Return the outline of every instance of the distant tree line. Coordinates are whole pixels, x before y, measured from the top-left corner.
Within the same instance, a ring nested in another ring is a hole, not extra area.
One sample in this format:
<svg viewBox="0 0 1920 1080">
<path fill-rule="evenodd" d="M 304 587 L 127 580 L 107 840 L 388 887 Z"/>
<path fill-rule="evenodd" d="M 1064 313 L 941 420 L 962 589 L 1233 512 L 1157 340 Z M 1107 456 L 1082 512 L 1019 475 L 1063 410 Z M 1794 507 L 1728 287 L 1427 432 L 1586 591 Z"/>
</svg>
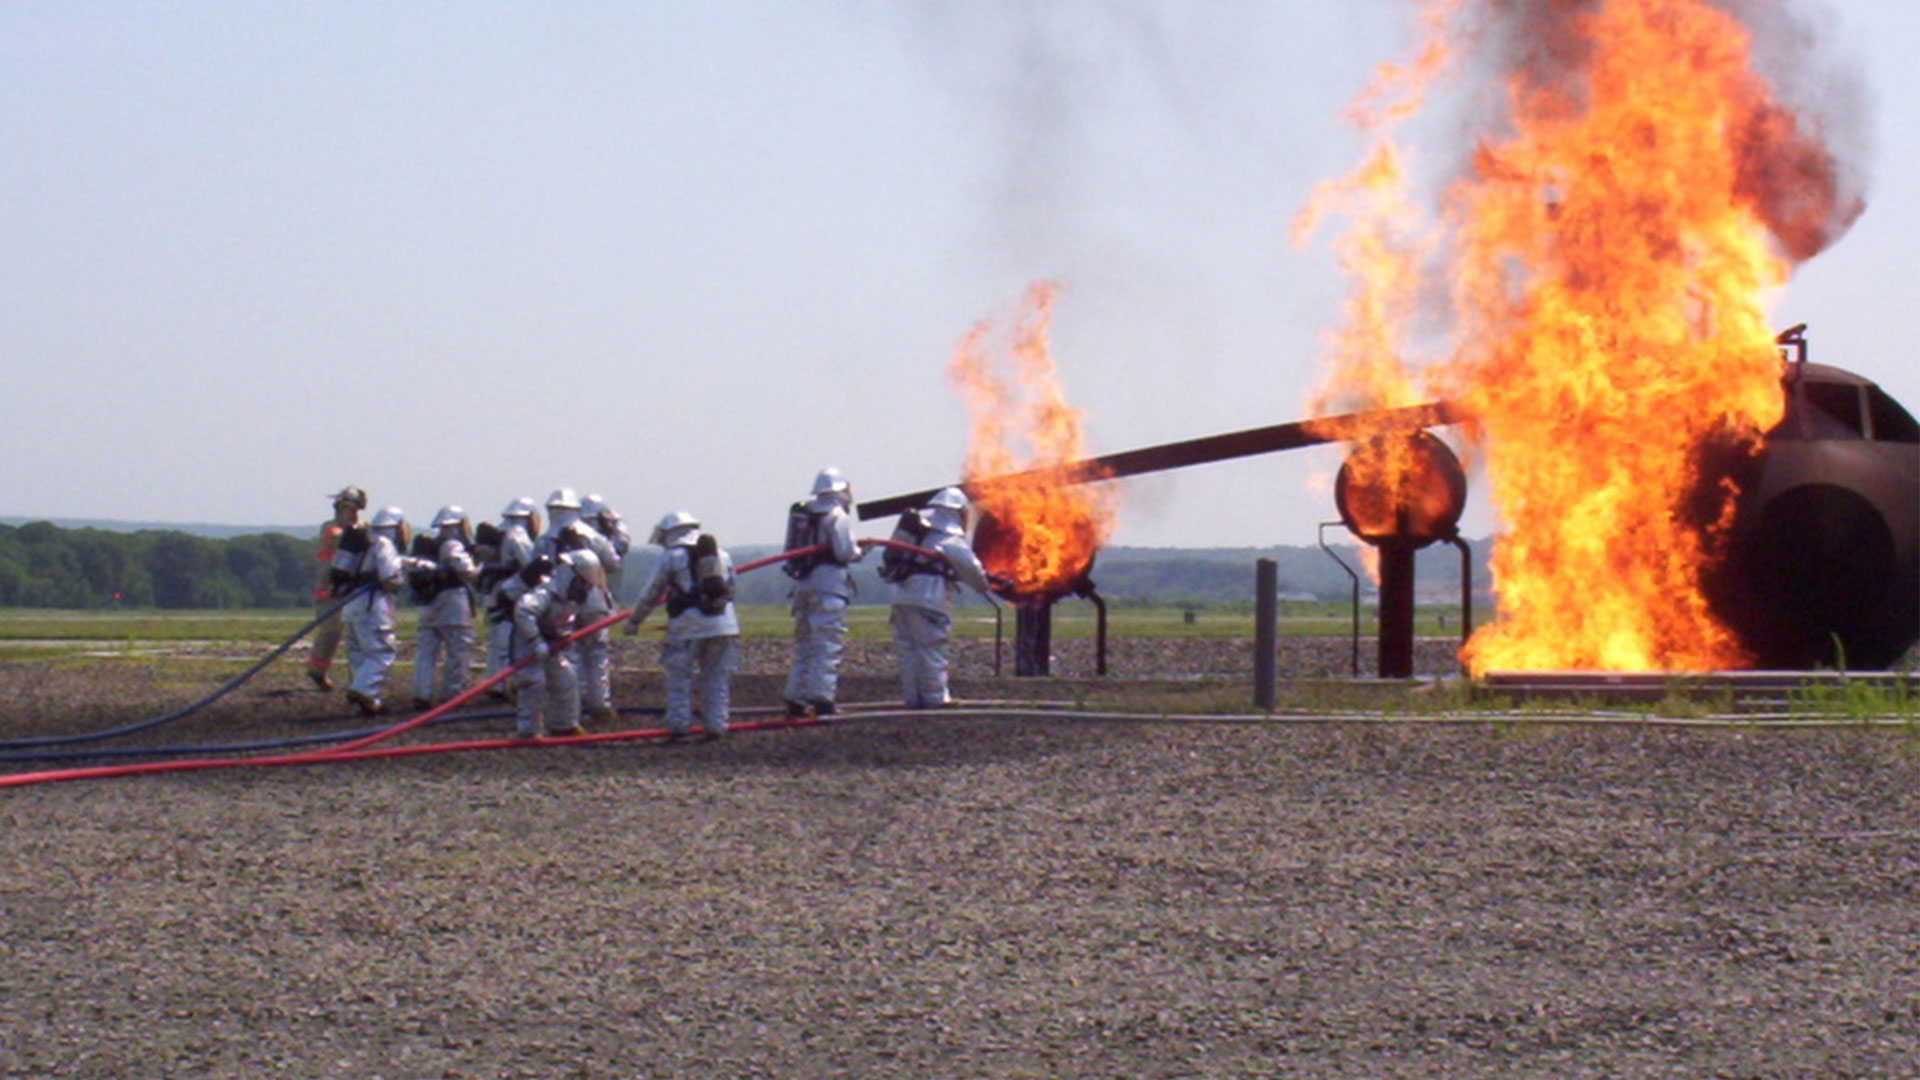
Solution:
<svg viewBox="0 0 1920 1080">
<path fill-rule="evenodd" d="M 315 567 L 312 542 L 281 534 L 248 535 L 219 540 L 174 531 L 144 530 L 128 533 L 88 528 L 64 529 L 43 521 L 17 526 L 0 525 L 0 606 L 76 609 L 97 609 L 118 606 L 171 609 L 225 609 L 299 606 L 310 603 Z"/>
<path fill-rule="evenodd" d="M 0 524 L 0 606 L 87 609 L 117 606 L 171 609 L 221 609 L 294 607 L 310 603 L 315 571 L 312 540 L 277 531 L 218 538 L 169 529 L 110 530 L 87 527 L 65 528 L 43 521 L 14 526 Z M 1254 559 L 1265 556 L 1277 560 L 1282 593 L 1345 602 L 1353 585 L 1327 552 L 1306 546 L 1256 549 L 1110 549 L 1099 554 L 1092 573 L 1104 597 L 1122 603 L 1236 605 L 1252 602 Z M 1418 582 L 1426 589 L 1457 587 L 1460 571 L 1457 552 L 1443 544 L 1419 552 Z M 783 603 L 792 582 L 775 568 L 741 578 L 735 595 L 746 604 Z M 658 558 L 657 550 L 638 544 L 629 558 L 618 597 L 630 604 Z M 890 592 L 874 573 L 875 558 L 856 567 L 857 604 L 886 603 Z M 1474 579 L 1478 592 L 1487 588 L 1486 542 L 1475 542 Z M 735 558 L 741 562 L 774 550 L 763 546 L 734 547 Z M 1351 547 L 1339 549 L 1343 560 L 1357 565 L 1358 555 Z M 1362 572 L 1362 593 L 1370 602 L 1373 589 Z"/>
</svg>

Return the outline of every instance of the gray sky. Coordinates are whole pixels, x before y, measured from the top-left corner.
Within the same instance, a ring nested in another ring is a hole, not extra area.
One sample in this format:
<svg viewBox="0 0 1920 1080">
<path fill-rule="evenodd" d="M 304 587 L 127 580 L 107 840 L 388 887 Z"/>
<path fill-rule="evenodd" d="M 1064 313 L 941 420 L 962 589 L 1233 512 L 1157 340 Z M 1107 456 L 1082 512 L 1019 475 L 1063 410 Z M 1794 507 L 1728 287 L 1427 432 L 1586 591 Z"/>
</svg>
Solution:
<svg viewBox="0 0 1920 1080">
<path fill-rule="evenodd" d="M 1298 418 L 1342 292 L 1325 242 L 1290 248 L 1287 225 L 1315 183 L 1350 169 L 1361 145 L 1339 114 L 1378 62 L 1402 56 L 1409 5 L 1389 0 L 831 2 L 127 4 L 71 0 L 0 5 L 0 371 L 6 378 L 0 515 L 265 524 L 321 520 L 329 491 L 353 482 L 420 522 L 446 501 L 489 519 L 510 499 L 566 485 L 603 494 L 638 526 L 685 507 L 732 543 L 770 543 L 819 466 L 839 464 L 868 498 L 954 479 L 964 456 L 965 411 L 942 375 L 953 344 L 980 318 L 1007 314 L 1031 281 L 1056 280 L 1054 355 L 1096 453 Z M 1850 80 L 1843 154 L 1867 179 L 1868 208 L 1848 236 L 1803 268 L 1775 306 L 1777 324 L 1811 323 L 1814 359 L 1855 369 L 1920 411 L 1920 5 L 1908 0 L 1797 5 L 1822 36 L 1802 92 Z M 1197 546 L 1312 542 L 1338 454 L 1323 451 L 1209 466 L 1127 485 L 1116 543 Z"/>
</svg>

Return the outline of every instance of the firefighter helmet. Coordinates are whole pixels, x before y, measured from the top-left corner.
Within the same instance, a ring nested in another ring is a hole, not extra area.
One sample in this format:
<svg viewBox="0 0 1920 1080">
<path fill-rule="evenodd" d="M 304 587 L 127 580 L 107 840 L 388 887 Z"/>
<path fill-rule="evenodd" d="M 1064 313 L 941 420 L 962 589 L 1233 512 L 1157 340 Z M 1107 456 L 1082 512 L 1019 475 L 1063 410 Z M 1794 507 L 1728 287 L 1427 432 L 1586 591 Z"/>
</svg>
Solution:
<svg viewBox="0 0 1920 1080">
<path fill-rule="evenodd" d="M 651 544 L 665 546 L 676 533 L 688 528 L 699 528 L 700 522 L 687 511 L 675 511 L 662 517 L 656 525 L 650 539 Z"/>
<path fill-rule="evenodd" d="M 941 489 L 928 501 L 927 506 L 932 508 L 953 510 L 957 512 L 963 512 L 969 507 L 969 501 L 963 491 L 959 488 L 949 486 Z"/>
<path fill-rule="evenodd" d="M 813 483 L 811 494 L 817 495 L 829 493 L 842 494 L 850 492 L 850 485 L 839 468 L 829 466 L 818 473 Z"/>
</svg>

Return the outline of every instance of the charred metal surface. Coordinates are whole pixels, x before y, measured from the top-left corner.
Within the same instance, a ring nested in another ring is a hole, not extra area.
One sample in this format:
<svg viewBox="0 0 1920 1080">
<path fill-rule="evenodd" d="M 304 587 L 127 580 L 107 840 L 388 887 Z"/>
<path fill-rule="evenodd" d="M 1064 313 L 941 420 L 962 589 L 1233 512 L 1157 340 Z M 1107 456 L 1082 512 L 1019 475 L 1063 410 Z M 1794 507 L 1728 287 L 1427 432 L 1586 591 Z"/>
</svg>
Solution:
<svg viewBox="0 0 1920 1080">
<path fill-rule="evenodd" d="M 1078 596 L 1094 604 L 1096 612 L 1095 659 L 1097 676 L 1107 676 L 1108 611 L 1105 601 L 1098 593 L 1091 579 L 1083 576 L 1069 591 L 1038 594 L 1002 593 L 1015 607 L 1014 676 L 1019 677 L 1049 676 L 1051 672 L 1051 638 L 1053 609 L 1058 602 L 1069 596 Z"/>
<path fill-rule="evenodd" d="M 1336 504 L 1347 530 L 1378 550 L 1378 675 L 1383 678 L 1413 677 L 1416 551 L 1441 539 L 1454 540 L 1467 493 L 1465 473 L 1453 451 L 1429 432 L 1419 430 L 1399 435 L 1377 436 L 1358 444 L 1338 473 L 1335 486 Z"/>
<path fill-rule="evenodd" d="M 1107 610 L 1089 574 L 1098 555 L 1090 533 L 1083 538 L 1087 557 L 1076 566 L 1067 567 L 1065 575 L 1051 586 L 1034 588 L 1002 587 L 994 591 L 1015 608 L 1014 676 L 1050 676 L 1052 613 L 1053 605 L 1071 595 L 1092 601 L 1097 611 L 1096 665 L 1098 674 L 1106 675 Z M 1020 532 L 990 514 L 982 514 L 975 528 L 973 544 L 976 554 L 991 573 L 1006 575 L 1019 558 Z"/>
<path fill-rule="evenodd" d="M 1879 669 L 1898 663 L 1920 638 L 1920 427 L 1901 405 L 1869 381 L 1847 371 L 1803 361 L 1789 365 L 1785 379 L 1786 414 L 1757 450 L 1736 440 L 1702 449 L 1702 489 L 1728 481 L 1740 490 L 1724 559 L 1708 567 L 1702 587 L 1717 617 L 1734 631 L 1759 668 Z"/>
<path fill-rule="evenodd" d="M 1014 676 L 1019 677 L 1050 676 L 1052 599 L 1037 599 L 1016 603 L 1016 626 L 1014 650 Z"/>
<path fill-rule="evenodd" d="M 1457 423 L 1465 416 L 1451 403 L 1437 402 L 1282 424 L 1131 450 L 1001 477 L 979 479 L 958 485 L 973 499 L 999 482 L 1044 478 L 1060 486 L 1125 477 L 1349 440 L 1376 434 Z M 939 488 L 860 502 L 857 515 L 863 520 L 893 515 L 924 505 Z"/>
<path fill-rule="evenodd" d="M 1415 608 L 1415 545 L 1403 539 L 1388 539 L 1378 542 L 1378 675 L 1382 678 L 1412 678 L 1413 667 Z"/>
</svg>

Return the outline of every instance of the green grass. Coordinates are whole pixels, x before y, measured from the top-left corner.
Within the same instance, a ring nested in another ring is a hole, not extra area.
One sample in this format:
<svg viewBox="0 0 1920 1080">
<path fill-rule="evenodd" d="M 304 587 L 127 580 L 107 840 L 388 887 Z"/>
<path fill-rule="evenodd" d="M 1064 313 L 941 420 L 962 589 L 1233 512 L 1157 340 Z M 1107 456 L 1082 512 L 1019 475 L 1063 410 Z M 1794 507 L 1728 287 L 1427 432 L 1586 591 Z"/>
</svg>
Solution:
<svg viewBox="0 0 1920 1080">
<path fill-rule="evenodd" d="M 1884 685 L 1865 680 L 1849 679 L 1839 683 L 1810 681 L 1789 694 L 1790 705 L 1799 710 L 1867 722 L 1885 719 L 1900 719 L 1912 724 L 1920 721 L 1920 700 L 1902 683 Z"/>
<path fill-rule="evenodd" d="M 312 618 L 308 608 L 257 611 L 71 611 L 0 609 L 0 661 L 48 660 L 153 670 L 190 687 L 234 666 L 233 654 L 217 648 L 224 643 L 253 650 L 283 642 Z M 1470 682 L 1450 680 L 1416 689 L 1328 680 L 1281 680 L 1280 710 L 1334 710 L 1401 714 L 1486 712 L 1492 719 L 1516 707 L 1533 714 L 1623 712 L 1675 718 L 1723 715 L 1739 711 L 1731 694 L 1679 685 L 1662 701 L 1628 706 L 1604 699 L 1519 703 L 1478 691 Z M 1094 708 L 1150 712 L 1240 713 L 1252 711 L 1250 674 L 1245 678 L 1185 680 L 1060 680 L 1059 693 Z M 1186 637 L 1247 639 L 1252 636 L 1252 616 L 1244 610 L 1116 605 L 1110 611 L 1109 633 L 1113 639 Z M 1791 712 L 1862 720 L 1903 719 L 1920 728 L 1920 700 L 1903 685 L 1879 685 L 1864 681 L 1809 684 L 1790 696 Z M 1331 604 L 1283 604 L 1280 625 L 1282 635 L 1346 637 L 1351 622 Z M 750 605 L 740 609 L 744 635 L 761 640 L 785 640 L 792 628 L 784 605 Z M 1055 606 L 1053 632 L 1059 638 L 1086 638 L 1094 634 L 1095 610 L 1083 601 L 1068 599 Z M 859 640 L 886 641 L 890 635 L 886 605 L 861 605 L 850 610 L 850 635 Z M 969 603 L 955 610 L 955 633 L 961 637 L 991 640 L 995 632 L 994 609 Z M 1441 625 L 1435 611 L 1422 611 L 1418 633 L 1428 637 L 1457 634 L 1457 624 Z M 150 647 L 204 642 L 216 647 L 185 655 L 154 656 Z M 417 615 L 404 608 L 398 631 L 410 641 Z M 1005 636 L 1011 645 L 1015 613 L 1005 608 Z M 1365 620 L 1360 631 L 1371 641 L 1377 627 Z"/>
<path fill-rule="evenodd" d="M 0 609 L 0 656 L 11 658 L 110 644 L 163 643 L 190 641 L 247 643 L 278 642 L 291 636 L 312 617 L 310 608 L 268 610 L 209 611 Z M 1252 614 L 1243 611 L 1162 606 L 1113 605 L 1109 612 L 1109 636 L 1250 638 L 1254 632 Z M 1278 626 L 1281 636 L 1341 637 L 1352 632 L 1350 617 L 1325 604 L 1282 604 Z M 782 638 L 791 633 L 791 619 L 783 605 L 747 605 L 739 609 L 744 635 L 755 638 Z M 1081 600 L 1067 599 L 1054 606 L 1053 633 L 1057 639 L 1091 638 L 1096 632 L 1096 608 Z M 890 636 L 888 606 L 858 605 L 850 610 L 850 635 L 859 640 L 885 640 Z M 962 604 L 955 609 L 955 633 L 962 637 L 991 638 L 995 631 L 995 611 L 982 604 Z M 1457 624 L 1450 618 L 1441 626 L 1436 613 L 1423 612 L 1415 632 L 1421 636 L 1457 634 Z M 401 609 L 399 632 L 411 635 L 416 616 L 412 609 Z M 1003 606 L 1004 634 L 1010 639 L 1014 630 L 1014 610 Z M 1370 639 L 1377 629 L 1371 619 L 1362 619 L 1361 634 Z"/>
<path fill-rule="evenodd" d="M 248 611 L 66 611 L 35 609 L 0 609 L 0 642 L 127 642 L 227 641 L 244 642 L 286 639 L 312 618 L 312 610 L 303 608 Z"/>
</svg>

